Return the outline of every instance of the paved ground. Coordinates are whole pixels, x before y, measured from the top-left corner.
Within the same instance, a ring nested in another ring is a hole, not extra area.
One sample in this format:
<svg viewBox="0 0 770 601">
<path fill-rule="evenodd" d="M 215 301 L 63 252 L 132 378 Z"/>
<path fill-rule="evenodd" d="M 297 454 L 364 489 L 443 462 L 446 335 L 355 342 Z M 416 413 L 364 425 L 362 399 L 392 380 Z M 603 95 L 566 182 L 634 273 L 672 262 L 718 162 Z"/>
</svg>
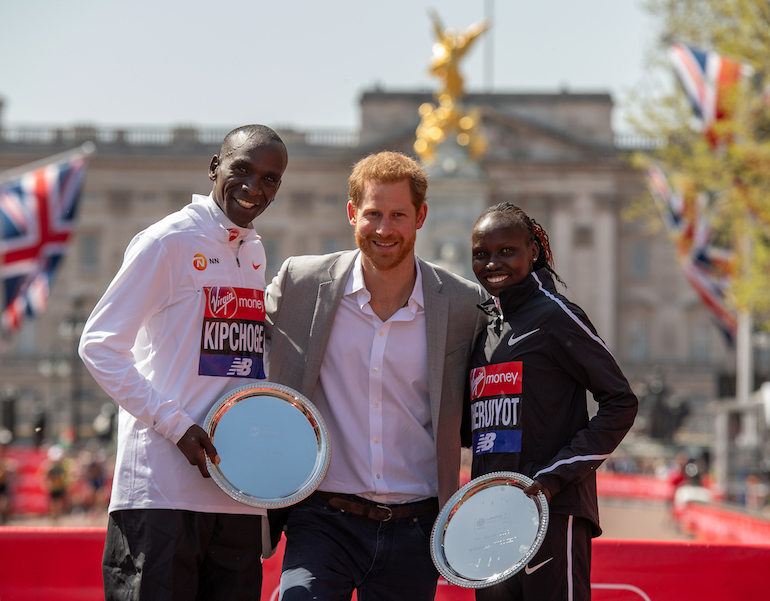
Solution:
<svg viewBox="0 0 770 601">
<path fill-rule="evenodd" d="M 649 540 L 689 540 L 693 538 L 681 532 L 670 516 L 669 508 L 666 503 L 632 501 L 609 499 L 600 499 L 600 517 L 603 530 L 603 538 Z M 64 515 L 56 523 L 49 517 L 14 517 L 8 526 L 36 526 L 105 527 L 107 519 L 105 512 L 99 513 Z"/>
<path fill-rule="evenodd" d="M 57 526 L 64 527 L 106 527 L 107 523 L 107 516 L 106 512 L 82 513 L 62 515 L 58 520 L 54 520 L 49 516 L 12 516 L 6 526 L 45 527 Z"/>
<path fill-rule="evenodd" d="M 668 504 L 661 502 L 647 502 L 600 498 L 599 506 L 601 526 L 603 530 L 602 538 L 648 540 L 691 540 L 694 538 L 680 531 L 677 524 L 671 517 Z"/>
</svg>

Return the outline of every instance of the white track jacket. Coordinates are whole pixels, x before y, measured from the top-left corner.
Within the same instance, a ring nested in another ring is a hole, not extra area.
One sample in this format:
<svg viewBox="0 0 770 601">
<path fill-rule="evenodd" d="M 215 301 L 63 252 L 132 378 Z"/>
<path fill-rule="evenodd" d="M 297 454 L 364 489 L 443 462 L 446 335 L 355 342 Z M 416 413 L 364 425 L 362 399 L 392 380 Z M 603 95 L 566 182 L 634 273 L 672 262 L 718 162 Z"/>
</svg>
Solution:
<svg viewBox="0 0 770 601">
<path fill-rule="evenodd" d="M 264 510 L 241 504 L 222 492 L 212 479 L 204 479 L 196 467 L 191 465 L 175 444 L 194 422 L 202 426 L 209 410 L 216 401 L 232 389 L 264 377 L 262 360 L 264 311 L 265 257 L 263 246 L 253 229 L 240 228 L 229 221 L 210 196 L 193 195 L 193 202 L 139 233 L 127 247 L 121 268 L 88 319 L 80 342 L 79 355 L 100 386 L 120 405 L 116 467 L 109 510 L 138 509 L 176 509 L 215 513 L 264 514 Z"/>
</svg>

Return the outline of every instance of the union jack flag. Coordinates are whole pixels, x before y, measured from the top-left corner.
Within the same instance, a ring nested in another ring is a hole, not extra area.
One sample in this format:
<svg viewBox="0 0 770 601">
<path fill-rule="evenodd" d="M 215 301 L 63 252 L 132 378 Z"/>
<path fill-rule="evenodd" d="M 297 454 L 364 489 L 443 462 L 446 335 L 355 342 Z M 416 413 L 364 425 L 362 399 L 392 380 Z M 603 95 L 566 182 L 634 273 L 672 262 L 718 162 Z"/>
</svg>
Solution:
<svg viewBox="0 0 770 601">
<path fill-rule="evenodd" d="M 675 192 L 661 168 L 653 164 L 647 171 L 648 186 L 659 208 L 667 230 L 675 245 L 679 262 L 688 281 L 706 306 L 716 318 L 717 324 L 729 341 L 733 341 L 737 330 L 737 318 L 735 310 L 729 301 L 732 274 L 734 269 L 734 257 L 731 251 L 716 244 L 716 233 L 711 221 L 710 199 L 706 193 L 697 193 L 685 187 Z"/>
<path fill-rule="evenodd" d="M 51 157 L 45 165 L 32 164 L 18 175 L 0 183 L 0 279 L 4 294 L 0 308 L 0 335 L 6 340 L 19 330 L 25 318 L 41 314 L 47 307 L 54 275 L 66 252 L 70 235 L 74 229 L 77 206 L 83 186 L 88 154 L 92 153 L 92 144 L 58 157 Z"/>
<path fill-rule="evenodd" d="M 679 43 L 672 43 L 668 49 L 669 59 L 695 114 L 701 122 L 703 131 L 712 146 L 720 142 L 713 129 L 714 124 L 727 116 L 725 105 L 725 95 L 742 77 L 750 74 L 750 68 L 734 60 L 720 55 L 713 51 L 704 51 Z"/>
</svg>

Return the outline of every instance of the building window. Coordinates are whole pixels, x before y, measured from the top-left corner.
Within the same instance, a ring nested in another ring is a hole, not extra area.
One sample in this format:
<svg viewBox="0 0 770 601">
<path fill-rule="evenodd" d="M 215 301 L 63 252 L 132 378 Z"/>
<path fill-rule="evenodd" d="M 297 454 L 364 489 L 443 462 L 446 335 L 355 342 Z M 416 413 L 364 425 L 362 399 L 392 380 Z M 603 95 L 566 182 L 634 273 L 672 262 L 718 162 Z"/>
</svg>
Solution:
<svg viewBox="0 0 770 601">
<path fill-rule="evenodd" d="M 99 255 L 100 241 L 98 235 L 86 232 L 78 234 L 78 246 L 79 250 L 78 255 L 80 272 L 84 274 L 93 274 L 98 272 L 99 268 Z"/>
<path fill-rule="evenodd" d="M 630 247 L 629 262 L 629 273 L 632 277 L 639 278 L 643 278 L 649 276 L 649 268 L 650 246 L 648 242 L 643 240 L 633 241 Z"/>
<path fill-rule="evenodd" d="M 91 193 L 89 194 L 82 194 L 80 202 L 85 205 L 97 205 L 101 202 L 101 197 L 96 194 Z"/>
<path fill-rule="evenodd" d="M 574 229 L 574 246 L 586 248 L 593 246 L 593 228 L 589 225 L 577 225 Z"/>
<path fill-rule="evenodd" d="M 641 363 L 647 360 L 649 353 L 649 329 L 646 323 L 639 321 L 628 321 L 626 328 L 627 332 L 626 351 L 626 356 L 629 362 Z"/>
<path fill-rule="evenodd" d="M 327 236 L 322 239 L 321 246 L 321 253 L 324 254 L 332 253 L 343 249 L 344 246 L 339 238 L 335 236 Z"/>
<path fill-rule="evenodd" d="M 708 323 L 696 323 L 691 326 L 690 333 L 690 357 L 693 362 L 702 363 L 708 362 L 710 358 L 710 340 L 711 336 L 710 327 Z"/>
<path fill-rule="evenodd" d="M 281 265 L 282 259 L 280 255 L 280 241 L 278 238 L 264 237 L 261 239 L 266 255 L 266 271 L 265 276 L 268 284 L 277 273 Z"/>
<path fill-rule="evenodd" d="M 343 196 L 331 194 L 328 194 L 323 197 L 322 201 L 324 205 L 332 207 L 341 205 L 347 202 L 347 200 L 343 194 Z"/>
<path fill-rule="evenodd" d="M 127 190 L 114 190 L 109 193 L 109 205 L 112 212 L 120 215 L 124 215 L 128 213 L 131 207 L 132 193 Z"/>
<path fill-rule="evenodd" d="M 301 210 L 308 210 L 311 208 L 313 196 L 312 192 L 302 191 L 298 191 L 291 194 L 291 201 L 294 209 Z"/>
<path fill-rule="evenodd" d="M 30 356 L 35 355 L 38 351 L 38 330 L 37 326 L 38 322 L 34 319 L 26 318 L 23 323 L 21 328 L 16 336 L 15 343 L 15 353 L 21 356 Z"/>
<path fill-rule="evenodd" d="M 191 193 L 181 190 L 173 190 L 167 193 L 168 200 L 173 210 L 177 210 L 183 207 L 191 202 Z"/>
</svg>

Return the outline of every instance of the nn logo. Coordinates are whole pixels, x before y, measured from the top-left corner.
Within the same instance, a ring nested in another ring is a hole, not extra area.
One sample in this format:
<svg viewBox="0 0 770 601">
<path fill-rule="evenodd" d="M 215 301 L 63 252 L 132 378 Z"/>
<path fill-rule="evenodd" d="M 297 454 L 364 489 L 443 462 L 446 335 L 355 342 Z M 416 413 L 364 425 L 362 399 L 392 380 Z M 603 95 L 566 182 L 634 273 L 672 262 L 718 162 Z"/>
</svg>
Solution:
<svg viewBox="0 0 770 601">
<path fill-rule="evenodd" d="M 199 253 L 194 255 L 193 260 L 193 265 L 196 270 L 202 271 L 206 269 L 207 265 L 207 260 L 205 256 Z"/>
</svg>

